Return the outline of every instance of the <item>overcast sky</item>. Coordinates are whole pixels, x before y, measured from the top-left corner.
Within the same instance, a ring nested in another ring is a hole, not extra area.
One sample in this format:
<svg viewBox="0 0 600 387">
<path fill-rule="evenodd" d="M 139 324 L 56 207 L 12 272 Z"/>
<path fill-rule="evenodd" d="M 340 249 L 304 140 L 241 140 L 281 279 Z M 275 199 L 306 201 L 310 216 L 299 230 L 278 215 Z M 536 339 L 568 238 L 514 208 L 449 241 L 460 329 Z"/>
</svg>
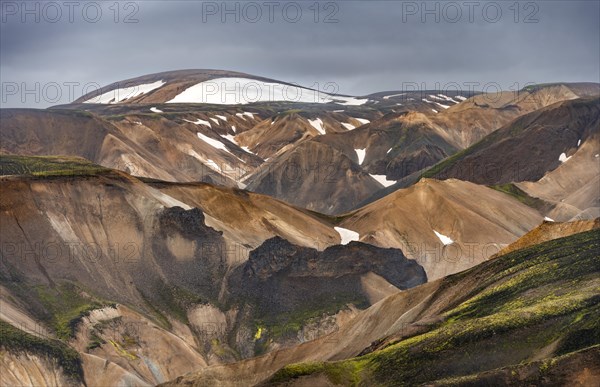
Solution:
<svg viewBox="0 0 600 387">
<path fill-rule="evenodd" d="M 14 2 L 2 0 L 0 67 L 3 107 L 46 107 L 81 97 L 83 86 L 102 85 L 150 73 L 177 69 L 204 68 L 235 70 L 314 87 L 331 81 L 338 84 L 340 93 L 360 95 L 389 90 L 399 90 L 409 82 L 423 83 L 429 90 L 439 84 L 478 82 L 482 85 L 496 83 L 506 90 L 531 82 L 582 81 L 600 82 L 600 10 L 598 1 L 524 1 L 515 6 L 513 1 L 481 2 L 346 1 L 326 2 L 303 1 L 289 3 L 274 1 L 241 2 L 159 1 L 122 2 L 115 6 L 113 2 Z"/>
</svg>

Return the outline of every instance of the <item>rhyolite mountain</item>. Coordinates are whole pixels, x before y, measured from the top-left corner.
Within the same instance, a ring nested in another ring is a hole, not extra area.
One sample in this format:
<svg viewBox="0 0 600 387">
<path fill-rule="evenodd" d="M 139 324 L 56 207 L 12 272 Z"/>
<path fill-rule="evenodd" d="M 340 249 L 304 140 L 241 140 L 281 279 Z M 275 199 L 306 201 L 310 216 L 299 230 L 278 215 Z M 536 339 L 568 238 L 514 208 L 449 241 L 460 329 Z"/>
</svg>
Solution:
<svg viewBox="0 0 600 387">
<path fill-rule="evenodd" d="M 144 181 L 121 172 L 96 165 L 77 157 L 0 156 L 2 194 L 0 208 L 2 259 L 0 266 L 2 302 L 10 305 L 1 320 L 17 325 L 26 316 L 26 325 L 35 332 L 35 325 L 45 326 L 47 340 L 59 339 L 78 352 L 87 385 L 102 379 L 107 385 L 136 379 L 151 384 L 160 383 L 200 366 L 238 360 L 320 336 L 338 328 L 350 317 L 389 294 L 427 282 L 425 271 L 416 261 L 407 259 L 400 250 L 382 248 L 356 242 L 340 246 L 341 236 L 328 219 L 262 195 L 202 183 L 190 184 Z M 96 379 L 90 376 L 100 372 L 97 357 L 116 364 L 121 372 Z M 182 353 L 177 360 L 162 356 L 170 352 Z M 143 357 L 150 363 L 142 367 L 137 361 Z"/>
<path fill-rule="evenodd" d="M 306 88 L 288 83 L 241 73 L 217 70 L 183 70 L 146 75 L 114 83 L 82 97 L 71 104 L 58 106 L 42 113 L 30 110 L 5 110 L 0 117 L 4 129 L 2 137 L 2 152 L 26 155 L 73 154 L 87 158 L 106 167 L 120 169 L 138 176 L 181 182 L 201 181 L 244 188 L 276 197 L 292 204 L 336 216 L 365 204 L 394 189 L 388 186 L 406 187 L 416 181 L 415 176 L 435 164 L 463 150 L 513 120 L 557 102 L 599 95 L 599 85 L 590 83 L 532 85 L 519 91 L 483 94 L 428 90 L 383 92 L 359 97 L 346 96 Z M 77 136 L 70 128 L 103 127 L 86 137 L 83 148 L 75 147 Z M 63 132 L 64 141 L 52 142 L 40 120 L 56 123 L 51 132 Z M 65 110 L 84 111 L 92 115 L 85 120 L 84 113 L 70 113 Z M 271 177 L 282 180 L 277 187 L 270 185 Z M 314 181 L 326 182 L 311 192 Z"/>
<path fill-rule="evenodd" d="M 484 93 L 432 90 L 380 92 L 364 96 L 349 96 L 241 73 L 216 70 L 185 70 L 146 75 L 111 84 L 68 104 L 45 109 L 0 109 L 0 302 L 0 372 L 4 384 L 20 385 L 24 379 L 35 385 L 201 385 L 458 384 L 538 383 L 595 380 L 597 351 L 596 303 L 599 198 L 598 83 L 534 85 L 515 92 Z M 465 175 L 463 166 L 496 167 L 501 173 Z M 525 169 L 515 178 L 505 171 L 515 161 Z"/>
<path fill-rule="evenodd" d="M 173 380 L 163 386 L 193 386 L 210 385 L 235 386 L 242 382 L 247 385 L 305 386 L 310 385 L 368 385 L 389 386 L 423 384 L 431 385 L 532 384 L 568 385 L 574 380 L 580 380 L 582 385 L 593 386 L 600 373 L 598 362 L 600 356 L 597 314 L 600 301 L 594 289 L 600 269 L 597 257 L 600 247 L 600 231 L 596 229 L 572 235 L 568 223 L 564 227 L 566 238 L 555 232 L 551 240 L 516 250 L 479 265 L 469 270 L 392 295 L 363 311 L 339 330 L 321 338 L 239 363 L 209 367 Z"/>
<path fill-rule="evenodd" d="M 554 170 L 576 153 L 582 145 L 589 141 L 598 151 L 598 136 L 600 132 L 600 98 L 562 101 L 527 114 L 494 132 L 475 144 L 445 161 L 423 175 L 440 179 L 447 178 L 456 178 L 489 185 L 526 181 L 536 181 L 543 177 L 546 172 Z"/>
</svg>

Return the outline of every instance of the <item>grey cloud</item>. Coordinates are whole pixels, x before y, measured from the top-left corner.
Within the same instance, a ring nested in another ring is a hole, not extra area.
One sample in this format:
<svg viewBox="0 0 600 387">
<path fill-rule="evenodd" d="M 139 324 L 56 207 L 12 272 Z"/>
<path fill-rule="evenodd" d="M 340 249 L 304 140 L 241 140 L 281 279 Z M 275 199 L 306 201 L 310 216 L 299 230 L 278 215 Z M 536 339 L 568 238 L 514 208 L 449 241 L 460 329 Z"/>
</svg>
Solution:
<svg viewBox="0 0 600 387">
<path fill-rule="evenodd" d="M 496 2 L 504 13 L 498 22 L 490 23 L 476 10 L 473 24 L 465 16 L 456 24 L 442 18 L 437 24 L 430 14 L 424 24 L 418 15 L 409 15 L 403 22 L 403 9 L 413 4 L 420 8 L 423 2 L 379 1 L 338 1 L 337 23 L 313 23 L 312 2 L 302 2 L 303 16 L 298 23 L 289 23 L 277 12 L 273 24 L 266 20 L 266 14 L 258 23 L 234 22 L 230 15 L 227 23 L 221 23 L 219 15 L 212 15 L 203 23 L 202 10 L 208 4 L 197 1 L 138 1 L 137 23 L 115 23 L 108 7 L 112 2 L 102 4 L 103 16 L 98 23 L 89 23 L 79 17 L 72 23 L 62 19 L 56 23 L 22 23 L 17 16 L 6 15 L 0 27 L 0 76 L 3 83 L 24 83 L 31 88 L 34 83 L 71 82 L 104 84 L 153 72 L 187 68 L 214 68 L 235 70 L 311 86 L 335 81 L 343 93 L 358 95 L 401 88 L 404 82 L 424 82 L 432 88 L 436 82 L 496 82 L 507 88 L 517 82 L 600 81 L 600 40 L 599 3 L 595 1 L 554 1 L 520 2 L 519 23 L 514 23 L 514 13 L 509 7 L 513 2 Z M 42 100 L 37 104 L 30 95 L 23 102 L 20 95 L 3 96 L 2 107 L 44 107 L 55 104 Z M 538 23 L 524 23 L 523 18 L 533 10 L 536 5 Z M 465 11 L 464 1 L 451 2 Z M 119 17 L 124 18 L 126 10 L 121 9 Z M 430 1 L 427 6 L 433 8 L 437 2 Z M 66 92 L 60 103 L 68 102 Z M 321 9 L 320 20 L 328 11 Z M 481 2 L 477 9 L 483 8 L 487 2 Z M 440 2 L 440 10 L 449 3 Z M 280 10 L 286 3 L 279 3 Z"/>
</svg>

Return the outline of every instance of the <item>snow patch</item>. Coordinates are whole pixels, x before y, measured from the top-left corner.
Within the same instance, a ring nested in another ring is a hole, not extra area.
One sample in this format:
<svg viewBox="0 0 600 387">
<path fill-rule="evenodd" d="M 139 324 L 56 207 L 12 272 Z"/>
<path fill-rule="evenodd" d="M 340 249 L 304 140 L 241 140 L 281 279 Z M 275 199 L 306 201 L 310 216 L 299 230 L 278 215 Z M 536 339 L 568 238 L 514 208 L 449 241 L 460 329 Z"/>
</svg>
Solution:
<svg viewBox="0 0 600 387">
<path fill-rule="evenodd" d="M 438 111 L 434 109 L 431 110 L 435 113 L 438 113 Z"/>
<path fill-rule="evenodd" d="M 243 149 L 245 152 L 256 155 L 256 154 L 249 149 L 250 148 L 246 146 L 242 146 L 241 149 Z"/>
<path fill-rule="evenodd" d="M 88 100 L 84 101 L 84 103 L 113 104 L 121 102 L 138 96 L 149 92 L 164 85 L 166 83 L 161 80 L 153 83 L 147 84 L 142 84 L 134 86 L 116 89 L 109 91 L 98 96 L 96 96 Z"/>
<path fill-rule="evenodd" d="M 318 118 L 314 120 L 307 119 L 311 126 L 312 126 L 321 134 L 326 134 L 326 133 L 323 127 L 323 123 L 321 119 L 319 118 Z"/>
<path fill-rule="evenodd" d="M 150 110 L 151 111 L 155 113 L 163 113 L 163 111 L 155 107 L 151 107 Z"/>
<path fill-rule="evenodd" d="M 355 129 L 356 127 L 354 125 L 347 123 L 341 123 L 346 129 L 351 130 Z"/>
<path fill-rule="evenodd" d="M 206 103 L 231 105 L 236 104 L 245 104 L 259 102 L 282 101 L 313 103 L 326 103 L 335 102 L 347 105 L 362 105 L 369 100 L 327 94 L 319 91 L 292 85 L 283 84 L 275 82 L 265 82 L 254 79 L 235 77 L 227 77 L 225 78 L 218 78 L 196 84 L 188 88 L 166 103 Z"/>
<path fill-rule="evenodd" d="M 333 228 L 337 231 L 341 238 L 341 245 L 345 245 L 352 241 L 358 241 L 360 237 L 359 233 L 356 232 L 351 230 L 340 227 L 335 227 Z"/>
<path fill-rule="evenodd" d="M 388 187 L 396 183 L 396 181 L 392 181 L 388 180 L 387 179 L 386 175 L 369 175 L 385 187 Z"/>
<path fill-rule="evenodd" d="M 386 153 L 387 154 L 389 154 L 392 150 L 394 148 L 390 148 Z"/>
<path fill-rule="evenodd" d="M 254 117 L 254 113 L 248 112 L 243 112 L 244 115 L 248 116 L 253 119 Z"/>
<path fill-rule="evenodd" d="M 364 160 L 366 152 L 365 149 L 355 149 L 356 155 L 357 153 L 358 160 L 358 164 L 361 165 Z"/>
<path fill-rule="evenodd" d="M 210 122 L 201 119 L 197 119 L 197 121 L 193 121 L 185 119 L 184 120 L 184 121 L 197 125 L 204 125 L 209 127 L 210 129 L 211 127 L 211 126 Z"/>
<path fill-rule="evenodd" d="M 451 244 L 455 242 L 450 238 L 434 230 L 433 231 L 435 234 L 440 240 L 444 245 L 449 245 Z"/>
<path fill-rule="evenodd" d="M 223 143 L 217 140 L 207 136 L 199 132 L 198 131 L 197 135 L 200 139 L 215 148 L 226 152 L 232 154 Z"/>
<path fill-rule="evenodd" d="M 217 125 L 219 125 L 219 123 L 218 119 L 214 118 L 208 118 L 211 120 Z"/>
<path fill-rule="evenodd" d="M 232 125 L 231 128 L 234 132 L 236 132 L 236 128 L 235 125 Z"/>
<path fill-rule="evenodd" d="M 360 99 L 352 97 L 331 96 L 330 97 L 336 100 L 340 100 L 344 102 L 335 101 L 336 103 L 347 106 L 357 106 L 362 105 L 368 102 L 370 100 L 366 99 Z M 380 101 L 376 101 L 377 104 Z"/>
<path fill-rule="evenodd" d="M 544 220 L 547 221 L 551 222 L 555 222 L 553 219 L 546 216 L 545 218 L 544 216 Z"/>
<path fill-rule="evenodd" d="M 222 170 L 220 166 L 215 162 L 211 159 L 209 159 L 205 162 L 207 166 L 208 166 L 212 169 L 220 173 L 222 173 Z"/>
<path fill-rule="evenodd" d="M 559 161 L 561 161 L 563 163 L 567 161 L 572 157 L 570 155 L 568 158 L 564 152 L 559 156 Z"/>
<path fill-rule="evenodd" d="M 237 145 L 237 143 L 234 136 L 230 135 L 221 135 L 221 137 L 222 137 Z"/>
<path fill-rule="evenodd" d="M 362 124 L 366 124 L 370 123 L 370 120 L 361 118 L 353 118 L 358 121 Z"/>
<path fill-rule="evenodd" d="M 581 143 L 581 139 L 579 139 L 577 143 L 578 148 L 579 147 Z"/>
<path fill-rule="evenodd" d="M 447 101 L 452 102 L 456 104 L 460 103 L 459 102 L 455 100 L 451 97 L 449 97 L 443 94 L 438 94 L 438 97 L 440 97 Z"/>
<path fill-rule="evenodd" d="M 460 101 L 464 101 L 468 98 L 461 96 L 456 96 L 455 98 L 462 100 Z"/>
<path fill-rule="evenodd" d="M 215 115 L 216 117 L 224 121 L 227 121 L 227 117 L 222 115 Z"/>
<path fill-rule="evenodd" d="M 383 99 L 387 99 L 385 100 L 399 96 L 405 95 L 405 93 L 399 93 L 401 94 L 396 94 L 383 96 Z"/>
</svg>

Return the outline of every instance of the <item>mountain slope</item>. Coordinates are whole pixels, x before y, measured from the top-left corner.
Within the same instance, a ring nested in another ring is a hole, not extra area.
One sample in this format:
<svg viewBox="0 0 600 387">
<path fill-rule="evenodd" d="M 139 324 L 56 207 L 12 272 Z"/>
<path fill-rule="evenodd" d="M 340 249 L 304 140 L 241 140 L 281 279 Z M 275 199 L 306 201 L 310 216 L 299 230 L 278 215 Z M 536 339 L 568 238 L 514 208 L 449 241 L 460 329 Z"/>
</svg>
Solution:
<svg viewBox="0 0 600 387">
<path fill-rule="evenodd" d="M 57 155 L 80 156 L 107 167 L 121 170 L 136 175 L 174 181 L 204 181 L 233 186 L 237 185 L 231 178 L 238 176 L 237 165 L 257 165 L 259 159 L 249 154 L 234 144 L 229 143 L 227 150 L 215 148 L 212 144 L 198 137 L 197 132 L 203 133 L 208 138 L 216 139 L 220 137 L 209 129 L 198 128 L 193 124 L 182 121 L 175 128 L 168 121 L 150 114 L 115 124 L 92 113 L 69 110 L 0 109 L 0 122 L 3 129 L 0 135 L 0 152 L 19 155 Z M 224 175 L 230 172 L 230 178 Z M 162 121 L 155 125 L 156 120 Z"/>
<path fill-rule="evenodd" d="M 478 94 L 459 104 L 455 105 L 433 117 L 434 121 L 439 125 L 446 128 L 453 128 L 454 143 L 461 148 L 465 148 L 473 144 L 492 132 L 523 115 L 559 102 L 580 98 L 597 98 L 600 94 L 600 83 L 558 83 L 556 84 L 545 84 L 529 86 L 517 91 Z"/>
<path fill-rule="evenodd" d="M 600 218 L 596 218 L 595 220 L 589 220 L 566 222 L 562 223 L 558 222 L 545 221 L 540 225 L 523 236 L 500 251 L 496 256 L 504 255 L 513 251 L 525 248 L 551 240 L 566 237 L 575 234 L 591 230 L 600 228 Z"/>
<path fill-rule="evenodd" d="M 247 189 L 256 192 L 269 195 L 301 207 L 327 214 L 338 214 L 350 209 L 382 187 L 377 181 L 366 173 L 355 163 L 344 154 L 323 143 L 308 141 L 301 144 L 264 165 L 256 172 L 247 178 Z"/>
<path fill-rule="evenodd" d="M 174 198 L 191 206 L 199 208 L 208 216 L 207 223 L 213 227 L 223 232 L 225 238 L 235 244 L 232 249 L 237 251 L 239 263 L 246 259 L 248 251 L 257 247 L 266 240 L 278 235 L 294 244 L 321 249 L 341 242 L 340 236 L 328 222 L 301 209 L 293 207 L 285 203 L 268 196 L 232 188 L 219 187 L 203 183 L 169 183 L 150 180 L 147 184 Z"/>
<path fill-rule="evenodd" d="M 514 373 L 510 376 L 498 372 L 482 376 L 492 381 L 508 377 L 514 384 L 543 379 L 544 368 L 549 368 L 555 376 L 560 375 L 564 360 L 561 356 L 571 354 L 577 358 L 586 359 L 578 350 L 592 351 L 584 364 L 573 364 L 568 375 L 587 376 L 588 383 L 600 374 L 600 368 L 595 360 L 599 355 L 599 323 L 594 317 L 600 306 L 600 299 L 594 290 L 598 285 L 600 267 L 597 258 L 600 248 L 600 232 L 595 230 L 516 251 L 466 272 L 447 278 L 429 302 L 429 318 L 438 317 L 422 332 L 405 336 L 386 338 L 368 350 L 368 354 L 354 359 L 338 362 L 288 366 L 274 376 L 271 385 L 280 385 L 299 376 L 321 374 L 338 384 L 399 385 L 410 385 L 426 383 L 441 384 L 452 383 L 476 384 L 482 372 L 545 360 L 539 363 L 541 374 L 528 375 Z M 461 283 L 468 277 L 480 278 L 480 283 L 473 289 L 465 290 Z M 570 382 L 564 375 L 558 380 L 562 383 Z M 453 292 L 462 287 L 459 299 Z"/>
<path fill-rule="evenodd" d="M 425 269 L 430 281 L 471 267 L 481 262 L 537 225 L 542 221 L 542 216 L 535 210 L 509 196 L 486 187 L 453 179 L 442 181 L 423 179 L 412 187 L 396 191 L 360 209 L 345 215 L 340 225 L 345 228 L 358 232 L 361 241 L 384 247 L 400 248 L 409 257 L 417 260 Z"/>
<path fill-rule="evenodd" d="M 341 237 L 325 216 L 308 213 L 262 195 L 204 184 L 179 184 L 140 179 L 75 158 L 0 156 L 2 169 L 0 207 L 2 259 L 0 263 L 0 285 L 3 308 L 0 317 L 11 324 L 27 323 L 27 332 L 42 332 L 78 350 L 86 382 L 157 384 L 201 366 L 236 361 L 335 331 L 357 312 L 397 290 L 414 286 L 427 281 L 424 271 L 416 262 L 407 260 L 400 251 L 356 243 L 326 248 L 340 243 Z M 271 260 L 276 260 L 286 268 L 270 272 L 266 285 L 249 274 L 258 267 L 269 270 Z M 263 288 L 292 283 L 316 285 L 285 288 L 279 301 Z M 292 252 L 292 257 L 271 257 L 273 242 Z M 287 321 L 274 320 L 264 310 L 286 310 Z M 60 373 L 50 366 L 44 368 L 47 377 Z M 334 303 L 315 302 L 319 297 L 332 298 Z M 35 373 L 33 364 L 24 362 L 25 369 Z M 301 245 L 287 243 L 282 236 Z M 108 366 L 107 375 L 100 371 Z"/>
<path fill-rule="evenodd" d="M 594 318 L 598 305 L 598 298 L 594 291 L 600 270 L 597 260 L 600 237 L 599 230 L 594 230 L 522 249 L 481 264 L 467 271 L 390 296 L 362 312 L 338 331 L 316 340 L 243 362 L 220 366 L 214 366 L 178 378 L 164 385 L 171 386 L 197 386 L 212 384 L 227 386 L 260 384 L 270 379 L 269 385 L 391 385 L 433 382 L 437 379 L 465 376 L 464 383 L 491 378 L 491 384 L 497 384 L 500 378 L 539 377 L 539 370 L 549 369 L 563 355 L 587 361 L 562 370 L 575 377 L 585 377 L 584 366 L 593 374 L 599 372 L 592 357 L 579 354 L 578 350 L 597 352 L 598 323 Z M 514 366 L 520 363 L 536 367 L 533 374 L 505 373 L 495 367 Z M 561 368 L 552 371 L 560 375 Z"/>
<path fill-rule="evenodd" d="M 546 173 L 540 180 L 532 182 L 526 181 L 515 184 L 531 196 L 539 198 L 555 205 L 546 215 L 552 219 L 559 221 L 568 221 L 574 219 L 590 219 L 600 216 L 600 133 L 596 132 L 588 140 L 581 143 L 576 152 L 555 169 Z"/>
<path fill-rule="evenodd" d="M 315 141 L 326 143 L 343 152 L 349 157 L 359 163 L 363 169 L 371 174 L 386 176 L 388 180 L 393 181 L 398 180 L 410 174 L 432 165 L 460 150 L 451 144 L 451 138 L 446 130 L 433 123 L 432 119 L 425 114 L 413 112 L 404 112 L 395 114 L 388 114 L 348 133 L 332 134 L 317 137 Z M 364 152 L 364 159 L 358 161 L 357 156 L 359 151 Z"/>
<path fill-rule="evenodd" d="M 472 146 L 456 154 L 425 172 L 423 176 L 445 179 L 456 178 L 486 185 L 538 180 L 548 171 L 556 169 L 564 161 L 575 153 L 579 145 L 588 141 L 597 141 L 596 137 L 600 126 L 600 99 L 578 99 L 572 101 L 560 102 L 521 117 L 491 134 Z"/>
</svg>

